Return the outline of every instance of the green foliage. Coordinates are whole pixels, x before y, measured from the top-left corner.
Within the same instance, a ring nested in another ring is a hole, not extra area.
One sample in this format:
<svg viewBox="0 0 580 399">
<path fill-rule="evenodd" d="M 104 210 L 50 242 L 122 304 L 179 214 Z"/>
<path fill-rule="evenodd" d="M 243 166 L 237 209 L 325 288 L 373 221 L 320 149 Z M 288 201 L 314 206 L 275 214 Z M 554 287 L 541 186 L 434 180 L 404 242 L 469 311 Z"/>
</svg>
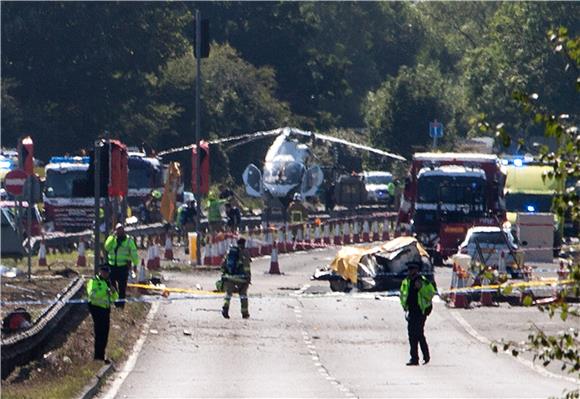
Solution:
<svg viewBox="0 0 580 399">
<path fill-rule="evenodd" d="M 418 65 L 413 69 L 403 66 L 396 77 L 387 79 L 377 91 L 370 92 L 363 107 L 365 122 L 370 130 L 373 144 L 381 148 L 388 148 L 393 149 L 406 156 L 410 156 L 417 146 L 429 146 L 431 140 L 428 134 L 428 125 L 431 120 L 437 119 L 445 124 L 446 134 L 452 137 L 457 133 L 455 127 L 457 122 L 453 107 L 449 100 L 457 97 L 451 81 L 443 76 L 435 66 Z"/>
</svg>

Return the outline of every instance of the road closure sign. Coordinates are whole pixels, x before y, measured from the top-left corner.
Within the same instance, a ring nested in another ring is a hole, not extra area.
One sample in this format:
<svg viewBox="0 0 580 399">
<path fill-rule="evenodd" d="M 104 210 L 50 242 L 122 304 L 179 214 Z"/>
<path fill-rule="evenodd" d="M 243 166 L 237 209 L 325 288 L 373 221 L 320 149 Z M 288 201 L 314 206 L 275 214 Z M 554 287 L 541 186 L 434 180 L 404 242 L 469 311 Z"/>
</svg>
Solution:
<svg viewBox="0 0 580 399">
<path fill-rule="evenodd" d="M 25 171 L 19 169 L 15 169 L 7 173 L 5 177 L 5 188 L 7 192 L 15 196 L 21 196 L 23 193 L 27 178 L 28 177 Z"/>
</svg>

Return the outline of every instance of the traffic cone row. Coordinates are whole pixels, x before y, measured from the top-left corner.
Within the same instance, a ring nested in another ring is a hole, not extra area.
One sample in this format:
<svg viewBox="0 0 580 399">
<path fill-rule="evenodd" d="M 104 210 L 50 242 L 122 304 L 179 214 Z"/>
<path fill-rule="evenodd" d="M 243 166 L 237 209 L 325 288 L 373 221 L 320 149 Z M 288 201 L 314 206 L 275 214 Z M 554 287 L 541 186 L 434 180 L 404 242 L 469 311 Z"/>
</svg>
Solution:
<svg viewBox="0 0 580 399">
<path fill-rule="evenodd" d="M 452 274 L 451 289 L 456 289 L 465 288 L 465 283 L 464 272 L 460 266 L 454 263 Z M 468 299 L 466 293 L 462 292 L 453 291 L 450 295 L 450 304 L 455 308 L 467 308 L 469 304 Z"/>
<path fill-rule="evenodd" d="M 172 260 L 174 259 L 173 248 L 173 242 L 171 235 L 167 235 L 167 236 L 165 240 L 165 246 L 164 259 L 167 260 Z"/>
</svg>

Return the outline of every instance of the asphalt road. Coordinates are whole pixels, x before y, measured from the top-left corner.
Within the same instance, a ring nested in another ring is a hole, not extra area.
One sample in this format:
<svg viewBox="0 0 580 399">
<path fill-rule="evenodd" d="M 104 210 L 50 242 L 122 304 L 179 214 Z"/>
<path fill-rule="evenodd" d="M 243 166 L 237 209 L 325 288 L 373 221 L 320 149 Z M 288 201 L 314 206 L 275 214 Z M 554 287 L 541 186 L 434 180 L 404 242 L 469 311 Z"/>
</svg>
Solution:
<svg viewBox="0 0 580 399">
<path fill-rule="evenodd" d="M 504 337 L 516 340 L 526 339 L 531 322 L 554 332 L 570 326 L 560 321 L 551 320 L 535 309 L 502 305 L 494 308 L 450 309 L 439 301 L 427 322 L 426 331 L 432 354 L 431 364 L 407 368 L 408 346 L 404 316 L 396 297 L 364 293 L 338 294 L 329 292 L 327 283 L 308 280 L 315 267 L 328 262 L 333 254 L 331 250 L 280 256 L 281 277 L 268 275 L 269 259 L 256 259 L 253 264 L 253 284 L 250 290 L 250 320 L 243 320 L 239 312 L 239 299 L 233 298 L 229 321 L 221 318 L 221 297 L 163 302 L 159 306 L 141 350 L 111 380 L 101 393 L 100 398 L 284 397 L 317 398 L 381 397 L 448 397 L 465 398 L 562 396 L 563 390 L 578 387 L 579 382 L 557 371 L 534 367 L 527 356 L 517 359 L 505 354 L 493 354 L 489 347 L 489 340 Z M 167 273 L 167 286 L 192 287 L 198 284 L 209 290 L 218 277 L 217 271 L 216 272 Z M 450 269 L 437 268 L 436 277 L 440 288 L 449 287 Z"/>
</svg>

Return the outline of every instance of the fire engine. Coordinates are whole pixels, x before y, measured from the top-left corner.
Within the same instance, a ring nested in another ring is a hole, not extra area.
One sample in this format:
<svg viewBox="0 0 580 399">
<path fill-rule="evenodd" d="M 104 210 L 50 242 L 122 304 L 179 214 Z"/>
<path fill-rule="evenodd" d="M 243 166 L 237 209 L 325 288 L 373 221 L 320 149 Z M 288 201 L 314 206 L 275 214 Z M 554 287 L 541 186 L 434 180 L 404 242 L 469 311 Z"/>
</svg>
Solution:
<svg viewBox="0 0 580 399">
<path fill-rule="evenodd" d="M 89 166 L 89 157 L 52 157 L 45 167 L 46 180 L 43 198 L 44 204 L 46 226 L 48 230 L 66 231 L 81 230 L 91 227 L 94 216 L 94 198 L 88 195 L 88 187 L 87 173 Z"/>
<path fill-rule="evenodd" d="M 147 156 L 145 152 L 139 151 L 131 148 L 128 153 L 128 167 L 129 171 L 128 178 L 128 203 L 131 208 L 136 208 L 143 203 L 149 194 L 154 190 L 162 191 L 163 187 L 163 181 L 164 167 L 157 158 Z"/>
<path fill-rule="evenodd" d="M 46 179 L 43 197 L 47 230 L 68 231 L 77 231 L 92 228 L 94 219 L 95 189 L 94 152 L 92 152 L 90 157 L 53 157 L 45 167 Z M 100 186 L 101 208 L 105 202 L 102 198 L 119 199 L 124 200 L 127 196 L 128 186 L 128 178 L 127 151 L 125 145 L 116 140 L 110 140 L 110 146 L 103 140 L 99 143 L 100 149 L 100 174 L 99 178 Z"/>
<path fill-rule="evenodd" d="M 505 202 L 503 198 L 505 176 L 501 169 L 498 158 L 494 155 L 470 153 L 416 153 L 413 157 L 412 164 L 405 185 L 397 222 L 398 232 L 404 231 L 415 234 L 420 242 L 427 248 L 435 263 L 440 263 L 457 250 L 457 246 L 469 228 L 476 225 L 490 225 L 497 226 L 505 221 Z"/>
</svg>

